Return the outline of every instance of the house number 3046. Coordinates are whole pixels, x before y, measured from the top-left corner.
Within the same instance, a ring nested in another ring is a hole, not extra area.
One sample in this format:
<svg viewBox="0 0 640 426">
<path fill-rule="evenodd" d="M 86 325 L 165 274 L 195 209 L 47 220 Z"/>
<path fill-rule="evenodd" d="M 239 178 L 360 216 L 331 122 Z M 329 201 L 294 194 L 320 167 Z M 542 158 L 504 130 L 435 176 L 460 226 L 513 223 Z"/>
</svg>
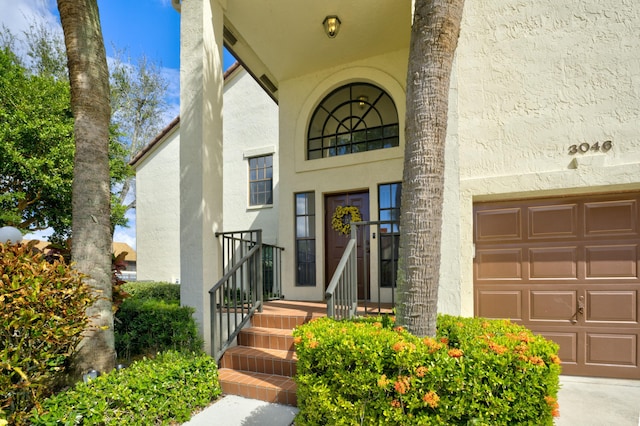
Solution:
<svg viewBox="0 0 640 426">
<path fill-rule="evenodd" d="M 579 153 L 583 154 L 592 151 L 596 151 L 607 152 L 612 149 L 613 143 L 609 140 L 600 144 L 599 142 L 593 143 L 595 144 L 584 143 L 576 145 L 570 145 L 568 149 L 568 155 L 574 155 Z"/>
</svg>

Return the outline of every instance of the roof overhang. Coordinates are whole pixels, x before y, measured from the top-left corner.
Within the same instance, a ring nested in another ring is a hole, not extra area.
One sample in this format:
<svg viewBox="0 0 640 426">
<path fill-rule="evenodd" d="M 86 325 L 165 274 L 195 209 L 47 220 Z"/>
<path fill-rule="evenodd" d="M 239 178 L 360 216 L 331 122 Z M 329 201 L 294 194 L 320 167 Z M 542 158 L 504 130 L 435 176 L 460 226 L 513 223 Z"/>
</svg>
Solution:
<svg viewBox="0 0 640 426">
<path fill-rule="evenodd" d="M 229 0 L 224 2 L 225 11 L 224 24 L 225 45 L 276 99 L 280 82 L 317 71 L 402 49 L 408 49 L 411 24 L 411 0 L 329 0 L 317 1 L 295 0 L 262 1 L 248 0 Z M 342 23 L 336 38 L 329 38 L 324 30 L 323 21 L 328 15 L 337 15 Z"/>
</svg>

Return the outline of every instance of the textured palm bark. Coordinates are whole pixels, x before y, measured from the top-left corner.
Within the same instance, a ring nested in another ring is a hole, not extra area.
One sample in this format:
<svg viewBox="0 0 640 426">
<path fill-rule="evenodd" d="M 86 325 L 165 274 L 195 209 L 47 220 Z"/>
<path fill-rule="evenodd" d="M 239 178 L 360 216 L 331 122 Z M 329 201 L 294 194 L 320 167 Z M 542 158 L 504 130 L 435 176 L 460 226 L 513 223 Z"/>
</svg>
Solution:
<svg viewBox="0 0 640 426">
<path fill-rule="evenodd" d="M 399 323 L 407 328 L 413 334 L 421 336 L 435 336 L 437 307 L 441 253 L 441 232 L 444 194 L 444 158 L 448 111 L 448 100 L 453 59 L 458 40 L 464 0 L 416 0 L 411 38 L 407 79 L 406 138 L 401 209 L 401 222 L 397 317 Z"/>
<path fill-rule="evenodd" d="M 73 234 L 72 257 L 76 268 L 90 277 L 86 280 L 99 300 L 87 310 L 91 321 L 79 346 L 74 363 L 75 374 L 79 375 L 92 368 L 102 372 L 111 370 L 115 363 L 112 299 L 111 269 L 110 195 L 109 160 L 108 156 L 110 111 L 108 70 L 98 11 L 97 0 L 58 0 L 57 2 L 63 28 L 67 53 L 71 92 L 71 101 L 74 118 L 75 151 L 72 196 L 72 230 Z"/>
</svg>

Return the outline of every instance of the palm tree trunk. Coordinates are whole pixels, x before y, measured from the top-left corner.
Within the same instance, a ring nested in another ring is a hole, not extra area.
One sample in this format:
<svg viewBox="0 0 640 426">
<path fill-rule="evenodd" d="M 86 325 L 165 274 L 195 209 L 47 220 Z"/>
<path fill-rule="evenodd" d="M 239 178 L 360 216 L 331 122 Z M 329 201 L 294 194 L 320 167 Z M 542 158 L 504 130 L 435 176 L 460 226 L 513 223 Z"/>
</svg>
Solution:
<svg viewBox="0 0 640 426">
<path fill-rule="evenodd" d="M 415 10 L 411 38 L 407 79 L 406 137 L 401 212 L 400 252 L 398 278 L 398 298 L 397 321 L 416 336 L 435 336 L 440 266 L 441 231 L 444 193 L 444 158 L 448 111 L 448 98 L 452 65 L 459 34 L 464 0 L 415 0 Z"/>
<path fill-rule="evenodd" d="M 97 0 L 58 0 L 57 2 L 63 28 L 67 53 L 71 92 L 71 101 L 74 118 L 75 153 L 72 198 L 72 230 L 73 234 L 72 257 L 77 269 L 89 276 L 87 281 L 98 299 L 88 311 L 91 321 L 79 346 L 74 364 L 75 374 L 81 374 L 92 368 L 102 372 L 110 371 L 115 363 L 112 300 L 111 267 L 110 198 L 109 159 L 108 155 L 110 111 L 108 70 L 98 11 Z"/>
</svg>

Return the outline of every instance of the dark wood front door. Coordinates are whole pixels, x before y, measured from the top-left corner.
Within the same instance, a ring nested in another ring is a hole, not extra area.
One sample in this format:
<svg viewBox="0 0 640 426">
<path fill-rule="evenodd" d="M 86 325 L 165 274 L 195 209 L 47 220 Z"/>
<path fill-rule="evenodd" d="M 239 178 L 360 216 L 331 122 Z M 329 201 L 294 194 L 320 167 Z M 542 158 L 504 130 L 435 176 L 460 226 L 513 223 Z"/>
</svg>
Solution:
<svg viewBox="0 0 640 426">
<path fill-rule="evenodd" d="M 328 195 L 325 198 L 325 289 L 331 280 L 349 241 L 351 235 L 343 235 L 332 228 L 332 218 L 337 206 L 356 206 L 360 211 L 362 221 L 369 221 L 369 192 L 359 192 L 357 193 L 348 193 Z M 364 299 L 369 297 L 365 289 L 364 265 L 370 265 L 369 258 L 369 232 L 358 232 L 358 299 Z M 363 249 L 363 235 L 365 240 Z M 366 276 L 370 275 L 369 270 Z M 367 257 L 365 262 L 365 253 Z"/>
</svg>

